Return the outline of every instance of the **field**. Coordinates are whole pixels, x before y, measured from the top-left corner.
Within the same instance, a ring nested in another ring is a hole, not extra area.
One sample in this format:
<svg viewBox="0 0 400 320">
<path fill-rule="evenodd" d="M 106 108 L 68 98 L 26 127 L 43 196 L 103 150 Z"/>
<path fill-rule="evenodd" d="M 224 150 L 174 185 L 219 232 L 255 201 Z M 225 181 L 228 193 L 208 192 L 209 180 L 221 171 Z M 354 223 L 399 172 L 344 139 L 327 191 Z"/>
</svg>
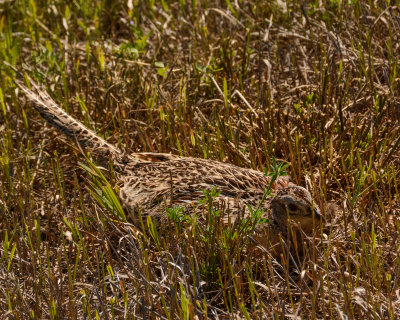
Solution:
<svg viewBox="0 0 400 320">
<path fill-rule="evenodd" d="M 399 75 L 400 33 L 400 3 L 396 1 L 326 0 L 304 1 L 183 0 L 111 1 L 14 0 L 0 3 L 0 319 L 398 319 L 400 315 L 400 79 Z M 161 152 L 216 160 L 258 170 L 270 169 L 274 162 L 288 164 L 287 172 L 293 182 L 310 190 L 326 218 L 326 223 L 310 241 L 310 245 L 301 259 L 292 259 L 287 253 L 275 258 L 268 254 L 252 255 L 250 233 L 227 234 L 217 217 L 204 227 L 189 219 L 171 219 L 168 234 L 160 236 L 147 220 L 140 231 L 119 208 L 111 163 L 100 170 L 70 141 L 45 122 L 17 87 L 15 80 L 29 84 L 28 76 L 41 85 L 63 109 L 107 140 L 127 152 Z"/>
</svg>

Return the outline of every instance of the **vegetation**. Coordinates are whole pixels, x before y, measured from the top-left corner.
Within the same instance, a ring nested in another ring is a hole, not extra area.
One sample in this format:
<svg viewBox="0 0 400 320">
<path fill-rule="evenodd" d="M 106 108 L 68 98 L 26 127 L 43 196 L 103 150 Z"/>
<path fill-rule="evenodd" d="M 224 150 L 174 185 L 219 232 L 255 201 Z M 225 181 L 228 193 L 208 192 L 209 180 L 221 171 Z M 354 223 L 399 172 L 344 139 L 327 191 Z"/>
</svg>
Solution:
<svg viewBox="0 0 400 320">
<path fill-rule="evenodd" d="M 400 316 L 399 199 L 400 163 L 399 2 L 379 0 L 251 1 L 210 0 L 110 1 L 15 0 L 0 2 L 0 307 L 5 319 L 118 319 L 269 318 L 396 319 Z M 203 201 L 208 219 L 204 224 L 184 215 L 177 207 L 168 209 L 169 233 L 159 234 L 150 220 L 143 221 L 143 232 L 133 227 L 118 205 L 110 167 L 107 178 L 69 141 L 46 124 L 18 90 L 14 79 L 25 81 L 23 74 L 28 75 L 43 86 L 64 109 L 107 140 L 128 152 L 164 152 L 217 160 L 260 170 L 285 162 L 292 181 L 311 190 L 327 220 L 325 227 L 316 236 L 301 263 L 292 263 L 286 252 L 275 259 L 268 254 L 251 254 L 251 240 L 247 237 L 258 217 L 246 224 L 223 228 L 220 214 L 207 205 L 219 191 L 206 192 Z"/>
</svg>

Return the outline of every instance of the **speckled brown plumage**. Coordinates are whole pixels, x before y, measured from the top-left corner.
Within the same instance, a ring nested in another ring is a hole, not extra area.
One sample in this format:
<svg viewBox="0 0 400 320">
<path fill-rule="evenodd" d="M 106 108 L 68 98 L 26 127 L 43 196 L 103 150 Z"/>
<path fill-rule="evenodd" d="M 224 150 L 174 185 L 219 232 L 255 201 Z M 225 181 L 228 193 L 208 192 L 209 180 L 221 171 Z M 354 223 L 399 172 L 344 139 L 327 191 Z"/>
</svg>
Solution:
<svg viewBox="0 0 400 320">
<path fill-rule="evenodd" d="M 76 142 L 98 160 L 108 162 L 111 158 L 116 173 L 121 203 L 132 219 L 134 223 L 138 224 L 138 210 L 143 215 L 152 215 L 161 227 L 165 213 L 165 205 L 184 207 L 189 213 L 200 209 L 198 200 L 204 196 L 202 190 L 210 190 L 215 187 L 221 192 L 214 203 L 223 207 L 233 221 L 238 214 L 248 214 L 248 205 L 256 208 L 259 204 L 269 183 L 269 178 L 261 172 L 215 161 L 157 153 L 137 153 L 129 155 L 125 155 L 116 147 L 108 143 L 65 112 L 53 101 L 49 95 L 33 84 L 34 92 L 18 82 L 20 87 L 38 110 L 45 120 Z M 286 234 L 289 218 L 307 234 L 311 234 L 314 227 L 319 224 L 321 217 L 319 209 L 306 189 L 288 182 L 285 178 L 280 178 L 272 185 L 276 195 L 263 201 L 262 208 L 271 221 L 268 225 L 254 237 L 263 243 L 270 242 L 279 242 L 278 233 Z M 267 240 L 265 234 L 265 228 L 269 235 Z"/>
</svg>

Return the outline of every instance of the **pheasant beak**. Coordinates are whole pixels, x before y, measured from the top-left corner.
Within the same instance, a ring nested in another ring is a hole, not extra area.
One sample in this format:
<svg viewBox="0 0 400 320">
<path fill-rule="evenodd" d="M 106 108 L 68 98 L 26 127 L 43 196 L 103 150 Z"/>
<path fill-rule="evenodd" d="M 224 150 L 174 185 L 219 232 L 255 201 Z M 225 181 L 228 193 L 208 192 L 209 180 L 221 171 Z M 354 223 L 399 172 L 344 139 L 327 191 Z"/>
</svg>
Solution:
<svg viewBox="0 0 400 320">
<path fill-rule="evenodd" d="M 319 209 L 315 206 L 314 209 L 314 215 L 315 219 L 321 220 L 323 223 L 325 220 L 325 219 L 322 214 L 321 214 Z"/>
</svg>

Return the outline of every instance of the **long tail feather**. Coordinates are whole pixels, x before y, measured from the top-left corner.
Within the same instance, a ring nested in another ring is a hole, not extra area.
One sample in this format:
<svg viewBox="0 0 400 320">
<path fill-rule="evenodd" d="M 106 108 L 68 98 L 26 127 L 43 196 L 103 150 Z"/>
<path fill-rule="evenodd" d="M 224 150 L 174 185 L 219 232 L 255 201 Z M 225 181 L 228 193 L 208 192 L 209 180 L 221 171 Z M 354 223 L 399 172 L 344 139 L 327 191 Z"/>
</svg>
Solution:
<svg viewBox="0 0 400 320">
<path fill-rule="evenodd" d="M 32 91 L 20 82 L 16 80 L 16 84 L 20 87 L 27 97 L 27 98 L 33 102 L 36 109 L 41 114 L 43 118 L 61 132 L 73 140 L 78 142 L 80 146 L 89 151 L 94 157 L 106 160 L 112 157 L 121 155 L 121 151 L 114 146 L 108 143 L 78 121 L 69 115 L 60 107 L 59 107 L 49 95 L 38 87 L 32 80 L 31 83 L 36 92 Z"/>
</svg>

